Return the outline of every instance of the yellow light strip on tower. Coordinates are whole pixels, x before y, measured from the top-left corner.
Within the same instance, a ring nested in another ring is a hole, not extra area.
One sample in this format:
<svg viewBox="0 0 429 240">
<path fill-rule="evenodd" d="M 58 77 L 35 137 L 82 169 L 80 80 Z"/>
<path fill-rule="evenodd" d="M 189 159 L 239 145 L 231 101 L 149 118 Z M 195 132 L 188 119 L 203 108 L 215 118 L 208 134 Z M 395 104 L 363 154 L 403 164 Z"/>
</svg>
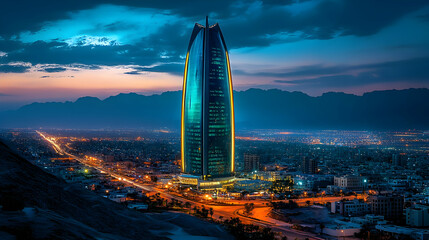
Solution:
<svg viewBox="0 0 429 240">
<path fill-rule="evenodd" d="M 231 73 L 229 58 L 228 52 L 226 51 L 227 66 L 228 70 L 229 86 L 230 94 L 231 114 L 231 136 L 232 134 L 231 141 L 232 146 L 231 161 L 231 172 L 234 172 L 235 164 L 235 130 L 234 111 L 233 92 L 232 80 Z"/>
<path fill-rule="evenodd" d="M 186 84 L 187 76 L 187 71 L 188 63 L 189 51 L 186 56 L 185 66 L 184 77 L 182 92 L 182 102 L 181 121 L 181 154 L 182 168 L 182 172 L 186 171 L 185 170 L 185 151 L 184 147 L 185 147 L 184 143 L 185 127 L 184 119 L 185 103 Z"/>
</svg>

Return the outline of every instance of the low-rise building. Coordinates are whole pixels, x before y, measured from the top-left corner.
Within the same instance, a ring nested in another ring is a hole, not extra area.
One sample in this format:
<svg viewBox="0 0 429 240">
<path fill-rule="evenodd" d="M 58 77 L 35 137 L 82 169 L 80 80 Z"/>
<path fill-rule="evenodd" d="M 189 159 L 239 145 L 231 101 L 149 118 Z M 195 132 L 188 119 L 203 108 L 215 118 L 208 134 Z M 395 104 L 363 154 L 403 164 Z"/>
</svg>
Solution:
<svg viewBox="0 0 429 240">
<path fill-rule="evenodd" d="M 353 217 L 350 219 L 352 223 L 353 222 L 362 225 L 372 225 L 383 224 L 387 224 L 387 221 L 385 221 L 383 216 L 371 214 L 368 214 L 362 217 Z"/>
<path fill-rule="evenodd" d="M 391 220 L 398 221 L 402 218 L 403 214 L 404 202 L 404 198 L 403 196 L 395 195 L 370 195 L 367 202 L 370 206 L 370 210 L 372 214 L 384 216 L 386 220 Z"/>
<path fill-rule="evenodd" d="M 381 232 L 383 232 L 387 233 L 391 235 L 396 239 L 402 239 L 400 238 L 404 236 L 408 236 L 412 238 L 413 239 L 421 240 L 425 240 L 429 239 L 429 230 L 425 229 L 422 229 L 408 228 L 395 225 L 376 225 L 376 227 L 375 228 Z"/>
<path fill-rule="evenodd" d="M 131 203 L 127 205 L 128 208 L 138 210 L 146 210 L 148 209 L 148 205 L 144 203 Z"/>
<path fill-rule="evenodd" d="M 177 177 L 178 181 L 181 185 L 186 185 L 194 187 L 200 190 L 211 190 L 220 189 L 227 186 L 232 186 L 237 179 L 233 177 L 219 178 L 212 180 L 204 180 L 199 176 L 184 174 L 182 174 Z"/>
<path fill-rule="evenodd" d="M 323 230 L 323 233 L 332 236 L 339 238 L 343 238 L 353 236 L 361 230 L 361 226 L 360 225 L 355 223 L 337 220 L 336 219 L 335 224 L 327 224 Z"/>
<path fill-rule="evenodd" d="M 417 204 L 412 207 L 405 209 L 405 214 L 407 226 L 408 225 L 416 227 L 428 227 L 429 225 L 429 206 Z"/>
<path fill-rule="evenodd" d="M 353 199 L 355 200 L 332 202 L 331 205 L 331 212 L 340 214 L 344 216 L 359 216 L 367 214 L 370 210 L 369 205 L 362 200 L 357 199 Z"/>
<path fill-rule="evenodd" d="M 251 192 L 252 191 L 264 190 L 270 188 L 272 184 L 272 182 L 259 180 L 244 180 L 240 181 L 237 181 L 234 185 L 234 189 L 236 190 L 243 191 L 243 190 Z"/>
<path fill-rule="evenodd" d="M 349 175 L 345 175 L 347 176 L 334 177 L 334 185 L 338 186 L 339 187 L 348 189 L 354 191 L 360 191 L 364 190 L 365 184 L 366 186 L 367 179 L 361 176 Z"/>
</svg>

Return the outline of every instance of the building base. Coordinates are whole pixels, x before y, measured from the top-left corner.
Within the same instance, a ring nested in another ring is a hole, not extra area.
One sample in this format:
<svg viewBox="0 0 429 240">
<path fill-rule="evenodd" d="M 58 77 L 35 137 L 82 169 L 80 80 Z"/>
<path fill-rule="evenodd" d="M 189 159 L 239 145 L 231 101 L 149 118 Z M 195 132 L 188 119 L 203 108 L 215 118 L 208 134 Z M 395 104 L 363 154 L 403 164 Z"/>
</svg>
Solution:
<svg viewBox="0 0 429 240">
<path fill-rule="evenodd" d="M 233 185 L 236 180 L 234 176 L 221 178 L 215 178 L 208 180 L 203 180 L 201 176 L 197 176 L 188 174 L 182 174 L 177 177 L 181 185 L 188 185 L 196 188 L 200 190 L 212 190 L 225 188 L 225 187 Z"/>
</svg>

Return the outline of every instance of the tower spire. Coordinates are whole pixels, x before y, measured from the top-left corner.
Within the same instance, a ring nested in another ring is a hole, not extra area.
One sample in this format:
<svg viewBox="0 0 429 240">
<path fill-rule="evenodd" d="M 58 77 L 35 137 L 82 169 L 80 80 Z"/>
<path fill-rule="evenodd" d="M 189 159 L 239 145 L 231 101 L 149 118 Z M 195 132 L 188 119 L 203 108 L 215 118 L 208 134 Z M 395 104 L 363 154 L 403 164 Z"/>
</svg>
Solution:
<svg viewBox="0 0 429 240">
<path fill-rule="evenodd" d="M 208 29 L 209 28 L 208 17 L 207 15 L 206 17 L 206 29 Z"/>
</svg>

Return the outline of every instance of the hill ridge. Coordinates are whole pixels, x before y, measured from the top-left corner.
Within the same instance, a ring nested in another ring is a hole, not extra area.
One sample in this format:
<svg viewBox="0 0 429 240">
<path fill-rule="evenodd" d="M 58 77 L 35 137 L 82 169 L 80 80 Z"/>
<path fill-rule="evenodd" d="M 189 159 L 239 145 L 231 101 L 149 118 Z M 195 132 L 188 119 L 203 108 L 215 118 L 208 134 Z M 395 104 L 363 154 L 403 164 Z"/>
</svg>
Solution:
<svg viewBox="0 0 429 240">
<path fill-rule="evenodd" d="M 234 92 L 236 124 L 236 129 L 266 129 L 270 128 L 287 129 L 335 129 L 370 130 L 429 129 L 429 89 L 423 88 L 414 88 L 402 90 L 387 90 L 364 93 L 362 96 L 340 92 L 328 92 L 316 97 L 310 96 L 301 92 L 290 92 L 277 89 L 270 89 L 266 90 L 254 88 L 246 90 Z M 148 96 L 135 93 L 121 93 L 102 100 L 94 97 L 86 97 L 80 98 L 75 101 L 40 103 L 34 103 L 24 106 L 17 110 L 0 113 L 0 128 L 36 128 L 40 127 L 90 129 L 98 128 L 100 129 L 109 128 L 113 129 L 130 128 L 154 129 L 167 128 L 174 130 L 180 129 L 181 102 L 181 91 L 171 91 Z"/>
</svg>

